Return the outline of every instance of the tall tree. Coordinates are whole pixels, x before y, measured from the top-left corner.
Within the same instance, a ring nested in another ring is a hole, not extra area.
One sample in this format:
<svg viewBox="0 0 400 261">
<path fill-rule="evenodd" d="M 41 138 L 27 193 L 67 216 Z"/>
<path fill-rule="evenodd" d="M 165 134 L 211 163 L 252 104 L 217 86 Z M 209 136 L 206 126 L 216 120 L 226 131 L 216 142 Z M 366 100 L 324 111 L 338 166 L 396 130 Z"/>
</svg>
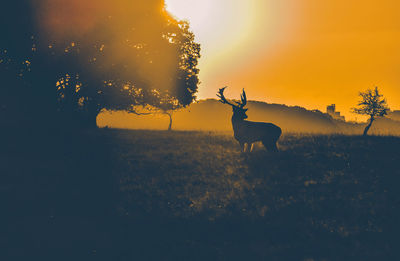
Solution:
<svg viewBox="0 0 400 261">
<path fill-rule="evenodd" d="M 178 58 L 174 64 L 176 70 L 175 74 L 175 78 L 163 79 L 165 82 L 161 85 L 171 86 L 163 90 L 153 89 L 139 100 L 136 96 L 136 102 L 131 102 L 130 106 L 121 109 L 140 115 L 155 114 L 166 114 L 169 118 L 169 123 L 168 130 L 172 130 L 172 118 L 173 112 L 189 105 L 196 99 L 196 95 L 198 88 L 199 80 L 198 76 L 199 70 L 197 67 L 200 56 L 200 44 L 196 43 L 194 34 L 190 31 L 188 22 L 183 21 L 176 23 L 170 23 L 164 32 L 163 37 L 168 40 L 170 47 L 174 48 Z"/>
<path fill-rule="evenodd" d="M 364 92 L 359 93 L 362 99 L 359 101 L 358 106 L 352 109 L 353 113 L 364 115 L 368 115 L 370 117 L 367 125 L 362 135 L 366 136 L 374 121 L 378 117 L 382 117 L 386 115 L 389 109 L 386 101 L 383 97 L 379 92 L 378 87 L 375 87 L 375 90 L 369 89 Z"/>
<path fill-rule="evenodd" d="M 155 100 L 161 100 L 159 95 L 168 95 L 162 100 L 172 100 L 181 106 L 186 106 L 194 100 L 198 85 L 198 76 L 197 61 L 200 56 L 200 46 L 196 43 L 187 23 L 175 21 L 165 10 L 163 0 L 118 0 L 114 1 L 98 0 L 79 1 L 75 0 L 46 0 L 42 1 L 24 0 L 10 11 L 16 13 L 23 9 L 29 14 L 22 24 L 30 24 L 35 26 L 21 26 L 21 32 L 7 31 L 18 19 L 5 19 L 8 26 L 3 27 L 1 33 L 10 41 L 0 48 L 13 53 L 13 64 L 18 65 L 15 71 L 20 72 L 19 66 L 24 65 L 23 82 L 36 94 L 31 103 L 46 105 L 44 111 L 52 111 L 54 115 L 53 120 L 79 126 L 95 127 L 97 114 L 103 109 L 116 110 L 131 110 L 138 105 L 165 106 Z M 20 42 L 27 43 L 13 50 L 13 44 Z M 28 51 L 19 52 L 20 48 Z M 28 65 L 21 64 L 28 61 Z"/>
</svg>

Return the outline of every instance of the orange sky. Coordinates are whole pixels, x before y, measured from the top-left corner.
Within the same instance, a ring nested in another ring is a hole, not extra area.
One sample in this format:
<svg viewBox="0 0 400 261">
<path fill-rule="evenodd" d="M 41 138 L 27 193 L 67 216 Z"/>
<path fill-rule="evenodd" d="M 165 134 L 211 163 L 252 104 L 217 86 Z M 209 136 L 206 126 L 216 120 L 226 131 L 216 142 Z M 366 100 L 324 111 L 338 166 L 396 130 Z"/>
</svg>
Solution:
<svg viewBox="0 0 400 261">
<path fill-rule="evenodd" d="M 217 89 L 225 85 L 231 86 L 227 91 L 227 97 L 238 98 L 241 88 L 246 88 L 249 99 L 303 106 L 307 108 L 324 110 L 327 104 L 336 103 L 338 109 L 351 120 L 358 116 L 349 113 L 350 108 L 357 103 L 359 91 L 378 85 L 392 109 L 400 109 L 400 1 L 394 0 L 248 0 L 166 0 L 168 9 L 179 18 L 188 19 L 192 24 L 192 28 L 203 48 L 203 55 L 200 65 L 202 83 L 200 87 L 199 98 L 215 97 Z"/>
</svg>

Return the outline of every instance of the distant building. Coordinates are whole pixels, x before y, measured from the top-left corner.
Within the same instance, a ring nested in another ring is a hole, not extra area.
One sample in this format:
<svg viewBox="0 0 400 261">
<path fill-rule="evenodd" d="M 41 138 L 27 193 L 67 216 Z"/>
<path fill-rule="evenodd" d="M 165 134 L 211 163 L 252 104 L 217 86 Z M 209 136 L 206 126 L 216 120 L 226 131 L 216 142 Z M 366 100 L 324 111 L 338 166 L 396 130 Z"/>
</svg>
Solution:
<svg viewBox="0 0 400 261">
<path fill-rule="evenodd" d="M 327 106 L 327 114 L 331 116 L 334 119 L 338 120 L 345 121 L 345 116 L 341 116 L 341 113 L 336 111 L 336 105 L 334 104 L 332 104 Z"/>
</svg>

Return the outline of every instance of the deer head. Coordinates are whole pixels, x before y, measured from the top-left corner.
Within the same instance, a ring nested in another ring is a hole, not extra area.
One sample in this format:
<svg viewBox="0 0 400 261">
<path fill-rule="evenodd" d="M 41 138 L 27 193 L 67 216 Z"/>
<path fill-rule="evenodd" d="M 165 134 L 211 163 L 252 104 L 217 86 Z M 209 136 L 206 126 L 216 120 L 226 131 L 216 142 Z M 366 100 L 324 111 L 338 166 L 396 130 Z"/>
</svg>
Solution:
<svg viewBox="0 0 400 261">
<path fill-rule="evenodd" d="M 237 104 L 234 104 L 228 101 L 224 96 L 224 90 L 228 87 L 225 87 L 220 89 L 217 95 L 220 99 L 219 101 L 224 104 L 228 104 L 228 105 L 232 106 L 233 112 L 233 117 L 234 119 L 243 120 L 247 118 L 249 117 L 246 114 L 246 113 L 248 109 L 244 109 L 247 103 L 247 98 L 244 89 L 241 95 L 241 101 L 239 102 L 234 102 Z"/>
</svg>

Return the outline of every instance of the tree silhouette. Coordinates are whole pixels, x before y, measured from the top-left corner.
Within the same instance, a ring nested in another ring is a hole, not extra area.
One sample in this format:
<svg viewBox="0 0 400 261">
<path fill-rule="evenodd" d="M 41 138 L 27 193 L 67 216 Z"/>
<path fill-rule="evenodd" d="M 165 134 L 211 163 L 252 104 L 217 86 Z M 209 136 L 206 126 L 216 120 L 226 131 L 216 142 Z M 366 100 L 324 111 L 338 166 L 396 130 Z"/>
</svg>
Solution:
<svg viewBox="0 0 400 261">
<path fill-rule="evenodd" d="M 159 93 L 158 91 L 154 91 L 151 101 L 148 101 L 146 105 L 136 106 L 132 106 L 128 112 L 138 115 L 148 115 L 163 114 L 169 116 L 169 122 L 168 131 L 172 130 L 173 116 L 174 111 L 178 110 L 187 106 L 185 105 L 176 98 L 170 95 L 169 92 L 163 93 Z"/>
<path fill-rule="evenodd" d="M 166 32 L 163 36 L 168 40 L 169 44 L 176 48 L 178 58 L 175 65 L 177 69 L 176 73 L 176 77 L 173 81 L 173 87 L 162 90 L 152 89 L 142 95 L 136 96 L 134 101 L 128 102 L 125 107 L 116 109 L 125 110 L 138 115 L 159 114 L 166 114 L 169 118 L 169 125 L 168 130 L 172 130 L 172 116 L 174 111 L 185 107 L 191 104 L 196 98 L 196 94 L 199 82 L 198 76 L 199 70 L 197 67 L 200 56 L 200 44 L 195 42 L 194 35 L 190 30 L 188 22 L 183 21 L 176 23 L 170 23 Z M 165 82 L 167 85 L 172 83 Z M 115 109 L 110 106 L 111 109 Z"/>
<path fill-rule="evenodd" d="M 18 4 L 12 3 L 6 6 L 7 15 L 2 18 L 1 34 L 6 40 L 0 44 L 0 64 L 1 76 L 6 75 L 10 76 L 7 84 L 3 81 L 2 85 L 9 89 L 28 89 L 33 95 L 27 95 L 26 91 L 17 92 L 16 96 L 30 96 L 30 109 L 42 106 L 41 113 L 49 122 L 86 127 L 95 127 L 97 114 L 103 109 L 132 111 L 137 106 L 165 107 L 163 103 L 156 103 L 161 100 L 160 95 L 166 95 L 165 100 L 170 100 L 179 105 L 171 108 L 189 105 L 195 99 L 199 81 L 198 76 L 197 62 L 200 57 L 200 45 L 196 43 L 187 23 L 177 21 L 164 10 L 164 0 L 133 0 L 100 1 L 53 0 L 57 4 L 37 4 L 33 9 L 29 0 L 21 0 Z M 85 12 L 85 20 L 80 16 L 80 12 Z M 18 30 L 9 30 L 16 25 Z M 14 82 L 12 78 L 17 78 L 19 82 Z M 88 7 L 92 8 L 90 12 L 86 11 Z"/>
<path fill-rule="evenodd" d="M 360 92 L 359 95 L 361 96 L 362 100 L 358 102 L 358 107 L 352 108 L 352 112 L 357 114 L 366 115 L 370 116 L 369 122 L 364 131 L 362 135 L 366 136 L 376 117 L 382 117 L 386 115 L 389 108 L 386 101 L 383 97 L 379 92 L 378 87 L 373 90 L 369 89 L 364 92 Z"/>
</svg>

